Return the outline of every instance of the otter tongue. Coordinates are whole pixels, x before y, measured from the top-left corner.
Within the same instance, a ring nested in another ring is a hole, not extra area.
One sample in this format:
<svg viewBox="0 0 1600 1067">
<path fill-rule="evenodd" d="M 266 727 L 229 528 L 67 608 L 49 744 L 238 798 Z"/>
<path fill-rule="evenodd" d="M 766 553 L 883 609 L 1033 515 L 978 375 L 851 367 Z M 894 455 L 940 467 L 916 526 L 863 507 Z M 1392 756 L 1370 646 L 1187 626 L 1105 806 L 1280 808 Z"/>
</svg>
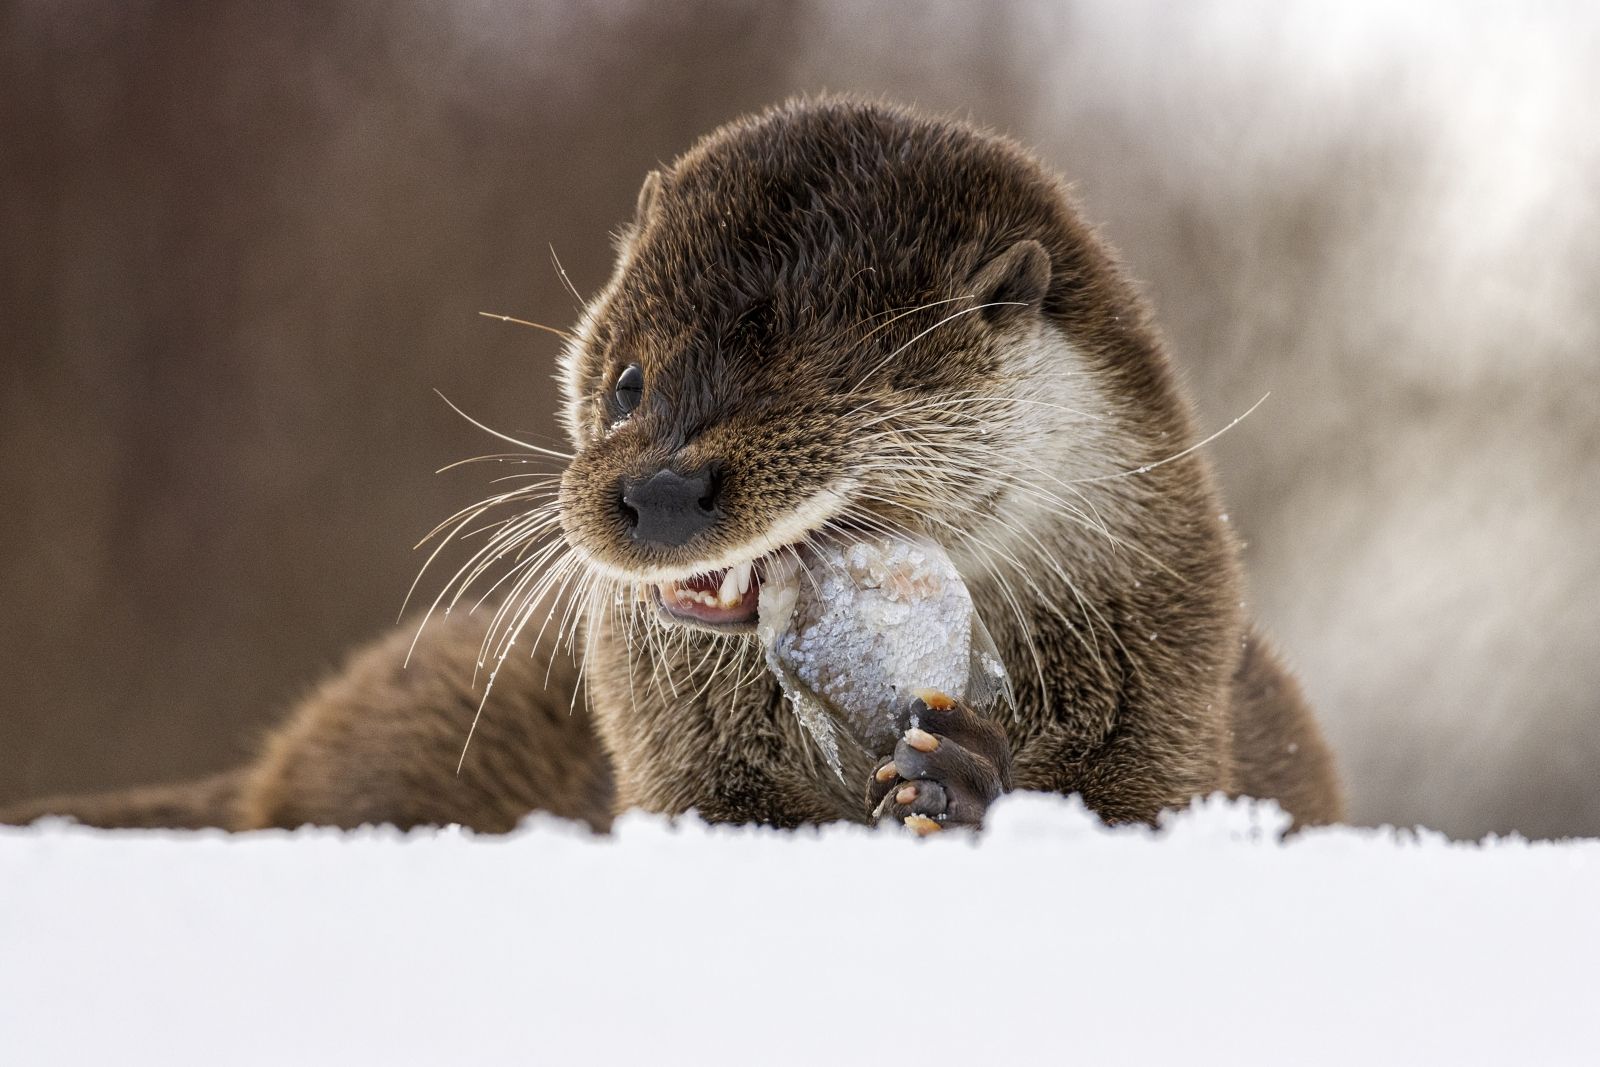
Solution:
<svg viewBox="0 0 1600 1067">
<path fill-rule="evenodd" d="M 766 650 L 766 660 L 832 769 L 842 776 L 836 727 L 842 726 L 856 743 L 874 756 L 888 755 L 904 728 L 912 692 L 934 688 L 971 703 L 988 704 L 1009 690 L 1003 666 L 973 607 L 969 592 L 951 561 L 938 545 L 923 539 L 870 537 L 817 543 L 804 550 L 799 560 L 768 568 L 759 604 L 757 633 Z"/>
</svg>

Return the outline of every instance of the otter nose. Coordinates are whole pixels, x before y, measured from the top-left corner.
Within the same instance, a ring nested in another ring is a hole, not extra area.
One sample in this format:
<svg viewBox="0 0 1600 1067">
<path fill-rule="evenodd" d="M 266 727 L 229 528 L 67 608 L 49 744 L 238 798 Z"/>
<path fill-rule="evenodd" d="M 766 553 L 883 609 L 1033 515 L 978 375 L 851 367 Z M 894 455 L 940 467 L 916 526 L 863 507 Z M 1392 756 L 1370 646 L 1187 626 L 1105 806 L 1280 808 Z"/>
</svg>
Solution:
<svg viewBox="0 0 1600 1067">
<path fill-rule="evenodd" d="M 626 480 L 622 487 L 622 512 L 632 529 L 634 540 L 672 546 L 681 546 L 697 533 L 713 524 L 719 516 L 717 505 L 717 480 L 715 471 L 708 466 L 685 476 L 669 469 L 661 469 L 647 478 Z"/>
</svg>

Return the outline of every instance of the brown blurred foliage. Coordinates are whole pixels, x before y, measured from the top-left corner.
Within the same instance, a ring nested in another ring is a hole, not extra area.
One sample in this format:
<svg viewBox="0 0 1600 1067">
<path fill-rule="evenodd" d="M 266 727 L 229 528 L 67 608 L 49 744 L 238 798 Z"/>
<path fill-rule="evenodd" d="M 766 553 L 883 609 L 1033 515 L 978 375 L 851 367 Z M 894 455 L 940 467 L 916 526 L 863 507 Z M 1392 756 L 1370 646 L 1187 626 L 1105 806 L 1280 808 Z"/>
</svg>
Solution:
<svg viewBox="0 0 1600 1067">
<path fill-rule="evenodd" d="M 287 704 L 354 644 L 389 626 L 420 561 L 410 545 L 485 484 L 482 471 L 428 472 L 493 445 L 439 402 L 434 388 L 492 427 L 554 439 L 553 337 L 478 317 L 483 309 L 565 326 L 577 311 L 552 262 L 553 247 L 580 292 L 593 292 L 609 270 L 609 229 L 628 216 L 641 175 L 723 120 L 798 90 L 853 89 L 956 112 L 1011 130 L 1068 173 L 1155 300 L 1208 426 L 1219 427 L 1270 389 L 1274 399 L 1215 445 L 1236 521 L 1248 539 L 1256 607 L 1302 670 L 1349 770 L 1357 815 L 1456 832 L 1600 833 L 1593 769 L 1600 747 L 1600 579 L 1592 533 L 1600 521 L 1595 182 L 1600 150 L 1571 102 L 1595 97 L 1594 23 L 1584 10 L 1458 17 L 1444 4 L 1391 16 L 1361 4 L 1337 17 L 1275 5 L 1172 5 L 739 3 L 177 4 L 13 0 L 0 19 L 0 501 L 0 800 L 196 775 L 238 762 Z"/>
</svg>

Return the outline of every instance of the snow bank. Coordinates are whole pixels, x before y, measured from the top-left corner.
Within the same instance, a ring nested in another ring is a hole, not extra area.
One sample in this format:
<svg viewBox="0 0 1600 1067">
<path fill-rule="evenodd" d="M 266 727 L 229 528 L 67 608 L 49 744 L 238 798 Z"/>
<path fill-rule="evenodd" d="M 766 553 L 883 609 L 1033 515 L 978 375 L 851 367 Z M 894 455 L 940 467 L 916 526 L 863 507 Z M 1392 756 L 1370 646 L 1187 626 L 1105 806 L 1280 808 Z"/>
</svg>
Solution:
<svg viewBox="0 0 1600 1067">
<path fill-rule="evenodd" d="M 1163 833 L 1102 830 L 1073 802 L 1020 795 L 1000 803 L 984 838 L 913 840 L 847 826 L 794 834 L 629 816 L 607 840 L 537 817 L 516 835 L 489 839 L 458 832 L 106 833 L 60 824 L 0 831 L 0 1058 L 9 1063 L 932 1063 L 938 1061 L 1120 1063 L 1593 1063 L 1600 1059 L 1600 841 L 1455 845 L 1430 836 L 1338 829 L 1276 844 L 1277 811 L 1210 801 L 1171 821 Z"/>
</svg>

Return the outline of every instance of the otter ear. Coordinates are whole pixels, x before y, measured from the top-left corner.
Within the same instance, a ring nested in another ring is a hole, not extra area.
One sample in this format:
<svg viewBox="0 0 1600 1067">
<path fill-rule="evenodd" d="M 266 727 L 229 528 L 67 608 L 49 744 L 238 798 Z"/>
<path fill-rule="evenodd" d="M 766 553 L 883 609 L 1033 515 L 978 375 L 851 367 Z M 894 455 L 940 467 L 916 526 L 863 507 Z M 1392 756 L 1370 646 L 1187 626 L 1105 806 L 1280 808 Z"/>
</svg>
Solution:
<svg viewBox="0 0 1600 1067">
<path fill-rule="evenodd" d="M 969 290 L 975 299 L 975 306 L 984 307 L 980 314 L 992 327 L 1001 328 L 1039 313 L 1050 282 L 1051 266 L 1048 254 L 1038 240 L 1026 239 L 1018 241 L 983 266 L 974 276 Z"/>
<path fill-rule="evenodd" d="M 653 213 L 665 180 L 660 170 L 652 170 L 647 175 L 638 195 L 634 223 L 635 232 L 645 229 Z"/>
</svg>

